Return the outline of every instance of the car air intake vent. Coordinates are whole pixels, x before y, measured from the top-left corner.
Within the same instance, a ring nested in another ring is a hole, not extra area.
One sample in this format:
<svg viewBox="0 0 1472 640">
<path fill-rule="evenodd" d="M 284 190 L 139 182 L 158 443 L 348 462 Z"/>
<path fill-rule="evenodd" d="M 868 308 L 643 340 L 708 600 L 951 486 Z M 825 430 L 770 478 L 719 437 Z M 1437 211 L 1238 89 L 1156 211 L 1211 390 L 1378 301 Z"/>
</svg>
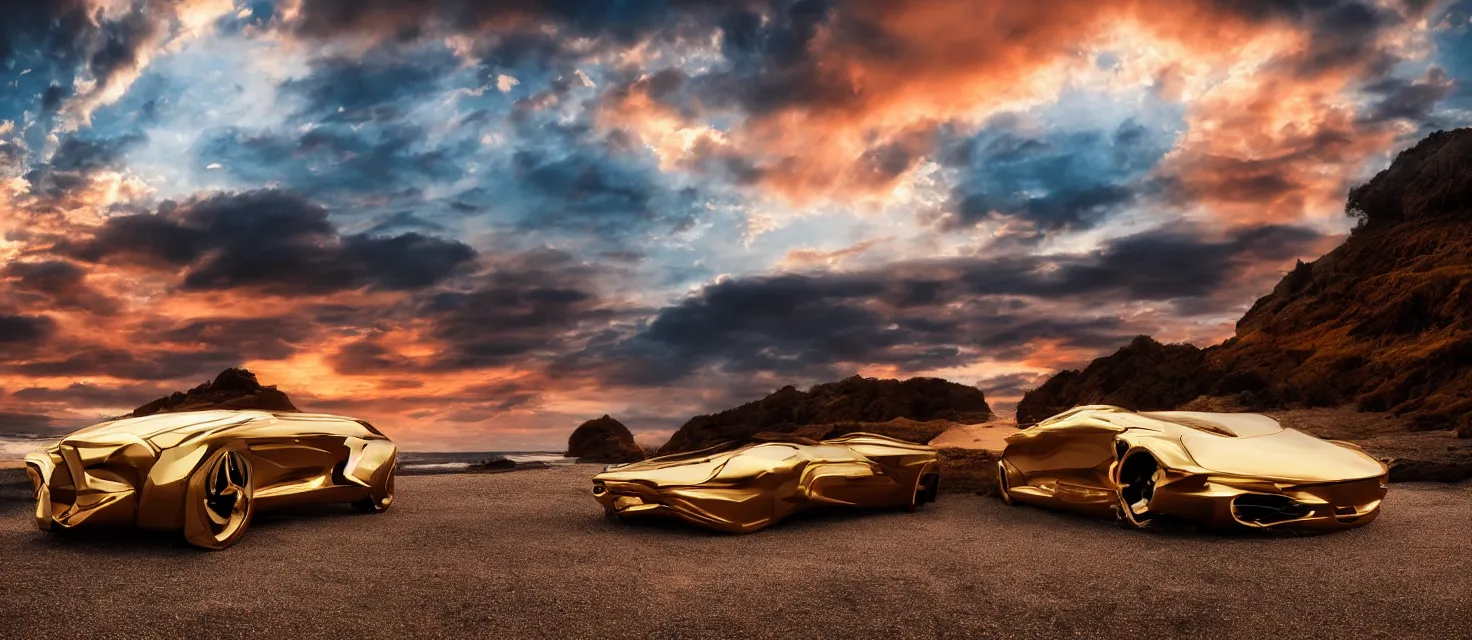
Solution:
<svg viewBox="0 0 1472 640">
<path fill-rule="evenodd" d="M 1269 525 L 1305 517 L 1310 513 L 1309 507 L 1284 496 L 1260 494 L 1247 494 L 1236 497 L 1232 503 L 1233 516 L 1240 521 L 1250 524 Z"/>
</svg>

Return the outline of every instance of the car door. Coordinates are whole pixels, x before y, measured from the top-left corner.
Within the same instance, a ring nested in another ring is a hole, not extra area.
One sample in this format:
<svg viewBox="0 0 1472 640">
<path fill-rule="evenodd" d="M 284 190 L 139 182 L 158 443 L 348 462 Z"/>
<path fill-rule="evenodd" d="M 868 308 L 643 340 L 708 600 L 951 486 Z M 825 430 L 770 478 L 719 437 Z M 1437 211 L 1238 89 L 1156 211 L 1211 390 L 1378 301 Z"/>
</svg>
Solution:
<svg viewBox="0 0 1472 640">
<path fill-rule="evenodd" d="M 1112 508 L 1115 495 L 1109 480 L 1109 470 L 1113 460 L 1113 442 L 1120 428 L 1092 420 L 1036 426 L 1020 433 L 1009 441 L 1007 461 L 1023 475 L 1026 486 L 1019 488 L 1024 492 L 1035 491 L 1039 497 L 1045 497 L 1064 506 L 1070 506 L 1089 511 Z"/>
<path fill-rule="evenodd" d="M 354 435 L 369 435 L 367 429 L 356 423 L 342 419 L 305 415 L 289 417 L 278 416 L 268 424 L 260 424 L 247 441 L 254 469 L 256 498 L 268 504 L 299 504 L 338 501 L 342 489 L 358 489 L 354 487 L 344 487 L 339 477 L 341 468 L 352 452 L 351 442 Z"/>
</svg>

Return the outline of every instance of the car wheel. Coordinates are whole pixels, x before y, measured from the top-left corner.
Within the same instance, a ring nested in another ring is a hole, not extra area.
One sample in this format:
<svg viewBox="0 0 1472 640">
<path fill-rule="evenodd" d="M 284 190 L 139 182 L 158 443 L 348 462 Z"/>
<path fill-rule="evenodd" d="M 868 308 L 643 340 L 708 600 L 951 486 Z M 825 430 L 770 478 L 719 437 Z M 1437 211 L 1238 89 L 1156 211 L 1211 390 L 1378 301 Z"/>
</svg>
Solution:
<svg viewBox="0 0 1472 640">
<path fill-rule="evenodd" d="M 925 498 L 930 495 L 930 489 L 927 483 L 931 484 L 935 484 L 936 474 L 921 474 L 916 476 L 916 485 L 910 495 L 910 503 L 904 506 L 906 512 L 913 512 L 921 506 L 930 501 Z"/>
<path fill-rule="evenodd" d="M 208 549 L 223 549 L 237 542 L 246 532 L 254 511 L 252 466 L 242 445 L 231 444 L 212 453 L 189 479 L 186 497 L 183 535 L 186 542 L 195 546 Z"/>
<path fill-rule="evenodd" d="M 1136 453 L 1125 458 L 1120 464 L 1117 486 L 1116 522 L 1123 528 L 1132 529 L 1140 529 L 1150 526 L 1156 515 L 1150 509 L 1156 485 L 1165 475 L 1152 455 L 1145 453 Z"/>
<path fill-rule="evenodd" d="M 1003 461 L 998 460 L 997 465 L 997 477 L 998 495 L 1002 502 L 1009 506 L 1015 505 L 1015 501 L 1010 494 L 1007 470 Z"/>
<path fill-rule="evenodd" d="M 917 480 L 914 498 L 912 502 L 912 509 L 934 501 L 938 493 L 939 483 L 939 475 L 935 473 L 924 473 Z"/>
<path fill-rule="evenodd" d="M 355 508 L 366 513 L 377 513 L 385 511 L 392 505 L 394 494 L 394 469 L 390 465 L 390 469 L 385 478 L 371 489 L 369 496 L 352 504 Z"/>
</svg>

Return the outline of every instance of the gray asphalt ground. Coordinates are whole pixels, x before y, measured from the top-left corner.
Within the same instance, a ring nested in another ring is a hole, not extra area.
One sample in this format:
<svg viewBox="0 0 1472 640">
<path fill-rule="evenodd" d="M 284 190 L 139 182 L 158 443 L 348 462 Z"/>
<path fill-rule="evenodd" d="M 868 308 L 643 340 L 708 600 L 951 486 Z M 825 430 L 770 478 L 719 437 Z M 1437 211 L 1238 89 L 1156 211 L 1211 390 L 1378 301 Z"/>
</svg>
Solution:
<svg viewBox="0 0 1472 640">
<path fill-rule="evenodd" d="M 966 495 L 947 495 L 916 513 L 892 512 L 802 517 L 746 537 L 713 534 L 676 524 L 635 524 L 606 520 L 587 490 L 595 465 L 496 474 L 401 477 L 393 510 L 373 516 L 334 507 L 258 519 L 240 545 L 222 552 L 203 552 L 173 545 L 165 536 L 114 533 L 56 538 L 33 529 L 27 501 L 0 499 L 0 636 L 38 638 L 257 637 L 261 638 L 486 637 L 620 638 L 651 637 L 999 637 L 1468 638 L 1472 629 L 1472 485 L 1403 484 L 1393 486 L 1381 519 L 1362 529 L 1311 537 L 1201 534 L 1187 529 L 1131 533 L 1097 521 Z"/>
</svg>

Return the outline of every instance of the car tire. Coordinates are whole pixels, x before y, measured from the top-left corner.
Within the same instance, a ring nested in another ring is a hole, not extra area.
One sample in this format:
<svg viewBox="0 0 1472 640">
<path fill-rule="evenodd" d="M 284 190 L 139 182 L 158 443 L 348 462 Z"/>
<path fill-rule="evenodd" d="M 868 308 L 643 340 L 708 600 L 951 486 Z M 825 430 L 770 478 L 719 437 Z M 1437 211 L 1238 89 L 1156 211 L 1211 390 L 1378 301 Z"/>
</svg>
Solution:
<svg viewBox="0 0 1472 640">
<path fill-rule="evenodd" d="M 381 482 L 375 483 L 368 496 L 357 502 L 352 503 L 353 507 L 365 513 L 380 513 L 388 510 L 394 500 L 394 462 L 391 461 L 387 475 Z"/>
<path fill-rule="evenodd" d="M 998 496 L 1005 505 L 1012 506 L 1016 504 L 1010 493 L 1007 470 L 1003 461 L 998 460 L 997 465 L 997 488 Z"/>
<path fill-rule="evenodd" d="M 227 548 L 237 542 L 246 533 L 254 512 L 253 470 L 245 446 L 237 442 L 220 448 L 206 456 L 204 461 L 188 479 L 185 500 L 183 538 L 188 544 L 202 548 L 215 550 Z"/>
<path fill-rule="evenodd" d="M 913 498 L 908 510 L 914 511 L 925 504 L 935 500 L 938 492 L 939 484 L 939 474 L 931 472 L 921 474 L 917 479 Z"/>
</svg>

